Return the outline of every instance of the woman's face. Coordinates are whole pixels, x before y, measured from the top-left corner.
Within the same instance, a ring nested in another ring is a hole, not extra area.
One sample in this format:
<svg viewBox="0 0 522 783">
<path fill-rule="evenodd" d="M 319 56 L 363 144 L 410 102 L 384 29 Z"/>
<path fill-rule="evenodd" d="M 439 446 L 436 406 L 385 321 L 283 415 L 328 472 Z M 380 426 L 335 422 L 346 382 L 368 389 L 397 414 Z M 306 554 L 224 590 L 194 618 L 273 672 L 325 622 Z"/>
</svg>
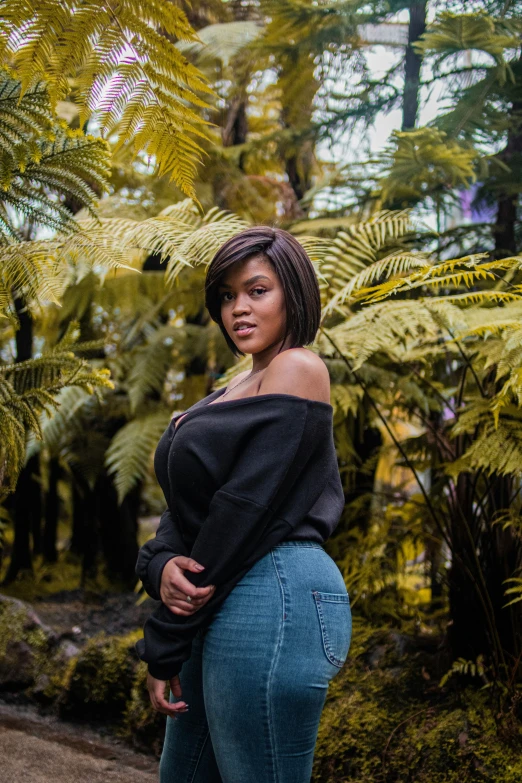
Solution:
<svg viewBox="0 0 522 783">
<path fill-rule="evenodd" d="M 272 265 L 261 256 L 257 255 L 232 265 L 225 274 L 218 288 L 221 305 L 221 315 L 224 327 L 232 340 L 243 353 L 257 354 L 281 342 L 284 336 L 286 321 L 286 310 L 283 287 Z M 250 325 L 241 328 L 242 320 Z"/>
</svg>

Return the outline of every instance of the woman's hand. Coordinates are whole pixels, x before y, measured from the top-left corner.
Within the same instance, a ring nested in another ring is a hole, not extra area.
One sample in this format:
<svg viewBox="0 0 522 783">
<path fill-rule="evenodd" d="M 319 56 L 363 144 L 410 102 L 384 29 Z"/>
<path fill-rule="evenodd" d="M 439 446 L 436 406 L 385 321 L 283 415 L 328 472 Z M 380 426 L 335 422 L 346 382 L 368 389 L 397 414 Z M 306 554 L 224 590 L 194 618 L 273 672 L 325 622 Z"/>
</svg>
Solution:
<svg viewBox="0 0 522 783">
<path fill-rule="evenodd" d="M 183 576 L 186 569 L 201 574 L 201 568 L 193 558 L 182 556 L 176 556 L 167 562 L 163 569 L 160 590 L 161 601 L 175 614 L 186 616 L 190 615 L 206 604 L 215 591 L 215 585 L 197 588 Z M 191 603 L 186 600 L 187 596 L 192 598 Z"/>
<path fill-rule="evenodd" d="M 166 682 L 155 678 L 148 672 L 146 683 L 152 705 L 154 709 L 173 718 L 179 713 L 186 712 L 190 706 L 181 700 L 182 692 L 178 674 L 169 680 L 171 690 L 173 695 L 179 699 L 171 704 L 165 697 L 165 690 Z"/>
</svg>

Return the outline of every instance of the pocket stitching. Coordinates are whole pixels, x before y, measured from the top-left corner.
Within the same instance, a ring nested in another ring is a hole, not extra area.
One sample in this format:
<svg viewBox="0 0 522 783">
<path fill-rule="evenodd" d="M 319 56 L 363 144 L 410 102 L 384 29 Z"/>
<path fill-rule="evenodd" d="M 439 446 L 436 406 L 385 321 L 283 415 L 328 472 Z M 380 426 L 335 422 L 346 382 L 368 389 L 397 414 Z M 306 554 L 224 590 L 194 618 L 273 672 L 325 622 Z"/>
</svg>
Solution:
<svg viewBox="0 0 522 783">
<path fill-rule="evenodd" d="M 335 594 L 326 594 L 319 591 L 312 590 L 312 592 L 316 606 L 320 623 L 323 646 L 327 659 L 334 665 L 341 668 L 346 662 L 336 657 L 330 647 L 328 636 L 324 619 L 323 611 L 321 605 L 321 600 L 329 601 L 332 603 L 338 603 L 349 604 L 349 598 L 347 593 L 345 597 L 340 595 L 336 598 L 329 599 L 320 597 L 323 595 L 337 595 Z"/>
</svg>

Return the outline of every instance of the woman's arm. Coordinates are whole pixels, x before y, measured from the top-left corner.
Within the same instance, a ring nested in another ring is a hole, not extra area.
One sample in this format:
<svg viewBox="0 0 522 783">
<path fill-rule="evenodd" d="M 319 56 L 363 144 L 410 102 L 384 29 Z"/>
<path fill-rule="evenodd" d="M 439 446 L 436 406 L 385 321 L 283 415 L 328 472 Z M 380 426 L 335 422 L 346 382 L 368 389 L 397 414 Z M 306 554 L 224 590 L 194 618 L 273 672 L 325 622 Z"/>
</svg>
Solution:
<svg viewBox="0 0 522 783">
<path fill-rule="evenodd" d="M 161 600 L 160 593 L 162 573 L 167 561 L 179 555 L 190 556 L 176 523 L 168 507 L 161 516 L 155 537 L 148 540 L 139 550 L 135 571 L 142 582 L 147 593 L 156 600 Z"/>
<path fill-rule="evenodd" d="M 207 517 L 189 555 L 206 568 L 201 574 L 187 572 L 186 577 L 194 586 L 202 587 L 212 583 L 217 585 L 215 593 L 203 607 L 190 616 L 176 616 L 162 604 L 144 624 L 144 637 L 135 645 L 138 656 L 148 663 L 149 673 L 156 679 L 170 679 L 180 671 L 184 661 L 190 657 L 192 639 L 202 625 L 215 610 L 244 568 L 246 562 L 262 549 L 262 540 L 269 537 L 271 547 L 287 535 L 290 528 L 285 520 L 275 519 L 279 507 L 287 496 L 313 452 L 313 444 L 305 437 L 307 414 L 307 400 L 288 399 L 270 400 L 270 404 L 253 408 L 250 413 L 251 419 L 244 438 L 245 447 L 238 456 L 228 480 L 213 496 Z"/>
</svg>

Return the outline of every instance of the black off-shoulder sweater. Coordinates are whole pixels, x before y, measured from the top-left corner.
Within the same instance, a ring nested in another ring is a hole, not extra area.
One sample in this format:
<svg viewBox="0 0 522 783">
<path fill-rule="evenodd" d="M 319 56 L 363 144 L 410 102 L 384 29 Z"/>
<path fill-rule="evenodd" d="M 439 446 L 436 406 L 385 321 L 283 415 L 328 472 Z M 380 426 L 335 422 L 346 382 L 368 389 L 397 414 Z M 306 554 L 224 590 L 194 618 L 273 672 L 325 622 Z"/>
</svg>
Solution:
<svg viewBox="0 0 522 783">
<path fill-rule="evenodd" d="M 173 556 L 186 554 L 206 567 L 201 573 L 184 572 L 187 579 L 197 587 L 216 584 L 216 590 L 205 606 L 189 616 L 176 615 L 162 603 L 145 622 L 143 639 L 138 641 L 135 649 L 153 677 L 166 680 L 178 674 L 191 653 L 192 640 L 199 629 L 209 623 L 214 612 L 249 569 L 275 545 L 285 540 L 313 540 L 323 544 L 338 524 L 345 503 L 333 438 L 333 407 L 327 403 L 288 394 L 265 394 L 208 405 L 224 393 L 225 389 L 218 389 L 174 418 L 160 440 L 154 458 L 155 471 L 167 503 L 155 536 L 140 549 L 136 571 L 149 595 L 159 601 L 162 569 Z"/>
</svg>

